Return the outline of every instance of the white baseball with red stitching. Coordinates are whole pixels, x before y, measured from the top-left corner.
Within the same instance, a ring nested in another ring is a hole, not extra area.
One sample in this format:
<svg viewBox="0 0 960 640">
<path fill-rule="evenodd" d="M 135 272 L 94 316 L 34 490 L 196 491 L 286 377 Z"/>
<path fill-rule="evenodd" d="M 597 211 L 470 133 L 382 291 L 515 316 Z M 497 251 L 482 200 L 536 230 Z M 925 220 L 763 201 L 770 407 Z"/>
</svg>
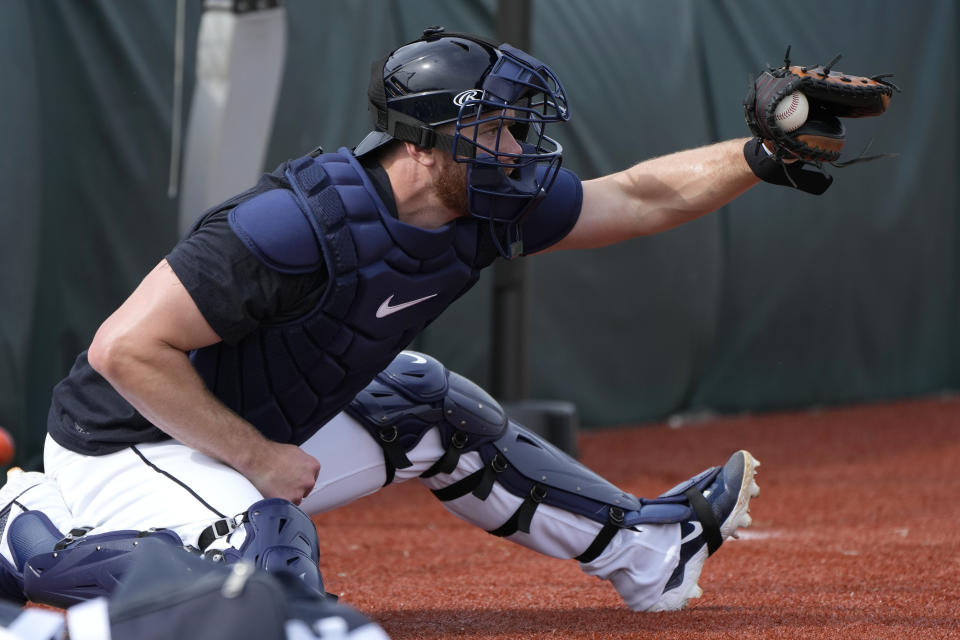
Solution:
<svg viewBox="0 0 960 640">
<path fill-rule="evenodd" d="M 797 129 L 804 124 L 808 116 L 809 110 L 809 104 L 805 95 L 800 92 L 794 92 L 782 99 L 775 109 L 775 116 L 777 124 L 782 131 L 787 132 L 791 132 Z"/>
</svg>

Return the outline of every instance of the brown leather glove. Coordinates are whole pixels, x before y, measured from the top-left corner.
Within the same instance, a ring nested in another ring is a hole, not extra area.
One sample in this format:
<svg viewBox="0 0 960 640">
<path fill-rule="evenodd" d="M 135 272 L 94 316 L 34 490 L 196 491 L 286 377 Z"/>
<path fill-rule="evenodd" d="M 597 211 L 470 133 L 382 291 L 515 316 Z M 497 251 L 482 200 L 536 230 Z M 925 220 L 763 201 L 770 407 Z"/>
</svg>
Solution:
<svg viewBox="0 0 960 640">
<path fill-rule="evenodd" d="M 772 159 L 779 163 L 799 160 L 821 166 L 824 162 L 840 166 L 851 163 L 837 162 L 847 137 L 841 118 L 854 118 L 881 115 L 886 109 L 894 91 L 899 91 L 898 87 L 885 79 L 890 75 L 879 75 L 871 77 L 855 76 L 832 70 L 832 66 L 840 59 L 838 55 L 829 65 L 810 67 L 790 65 L 788 47 L 783 66 L 765 71 L 753 80 L 744 102 L 745 119 L 751 131 L 772 150 Z M 809 106 L 809 113 L 806 120 L 798 129 L 787 132 L 777 124 L 776 110 L 779 102 L 794 92 L 801 92 L 806 96 Z M 884 156 L 861 157 L 850 162 L 855 162 Z"/>
</svg>

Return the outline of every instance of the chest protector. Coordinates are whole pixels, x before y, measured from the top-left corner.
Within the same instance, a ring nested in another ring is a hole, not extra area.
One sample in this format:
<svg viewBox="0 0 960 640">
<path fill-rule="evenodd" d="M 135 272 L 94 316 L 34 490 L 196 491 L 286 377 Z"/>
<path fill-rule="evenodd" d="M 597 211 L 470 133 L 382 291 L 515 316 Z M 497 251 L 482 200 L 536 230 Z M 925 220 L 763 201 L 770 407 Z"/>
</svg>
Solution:
<svg viewBox="0 0 960 640">
<path fill-rule="evenodd" d="M 292 189 L 268 190 L 238 205 L 229 215 L 230 226 L 256 257 L 271 268 L 289 274 L 310 273 L 325 264 L 328 274 L 327 288 L 312 309 L 295 320 L 275 325 L 263 325 L 235 345 L 220 343 L 194 351 L 190 358 L 206 385 L 220 400 L 258 428 L 268 439 L 300 445 L 353 399 L 412 339 L 478 279 L 476 224 L 459 220 L 438 229 L 423 229 L 402 223 L 389 213 L 360 164 L 347 149 L 292 161 L 286 173 Z"/>
</svg>

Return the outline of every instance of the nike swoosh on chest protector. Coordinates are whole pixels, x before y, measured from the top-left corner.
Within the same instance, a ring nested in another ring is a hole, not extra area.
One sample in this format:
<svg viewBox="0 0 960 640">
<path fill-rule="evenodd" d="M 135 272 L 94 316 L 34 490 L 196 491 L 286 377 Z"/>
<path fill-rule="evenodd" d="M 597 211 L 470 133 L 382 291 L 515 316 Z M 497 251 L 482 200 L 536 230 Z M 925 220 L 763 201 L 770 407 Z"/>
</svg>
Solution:
<svg viewBox="0 0 960 640">
<path fill-rule="evenodd" d="M 437 293 L 407 302 L 401 303 L 391 306 L 391 302 L 394 296 L 392 295 L 383 301 L 376 312 L 376 318 L 383 318 L 404 309 L 408 308 L 438 295 Z"/>
</svg>

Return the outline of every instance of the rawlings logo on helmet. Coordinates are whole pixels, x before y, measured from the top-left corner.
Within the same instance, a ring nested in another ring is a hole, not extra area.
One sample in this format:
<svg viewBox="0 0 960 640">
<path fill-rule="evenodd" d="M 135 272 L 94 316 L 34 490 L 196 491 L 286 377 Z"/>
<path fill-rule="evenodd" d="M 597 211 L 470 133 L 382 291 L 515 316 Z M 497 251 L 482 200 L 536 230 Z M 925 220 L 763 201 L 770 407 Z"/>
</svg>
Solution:
<svg viewBox="0 0 960 640">
<path fill-rule="evenodd" d="M 456 106 L 461 107 L 469 101 L 478 100 L 482 97 L 483 91 L 480 89 L 469 89 L 459 93 L 453 98 L 453 102 Z"/>
</svg>

